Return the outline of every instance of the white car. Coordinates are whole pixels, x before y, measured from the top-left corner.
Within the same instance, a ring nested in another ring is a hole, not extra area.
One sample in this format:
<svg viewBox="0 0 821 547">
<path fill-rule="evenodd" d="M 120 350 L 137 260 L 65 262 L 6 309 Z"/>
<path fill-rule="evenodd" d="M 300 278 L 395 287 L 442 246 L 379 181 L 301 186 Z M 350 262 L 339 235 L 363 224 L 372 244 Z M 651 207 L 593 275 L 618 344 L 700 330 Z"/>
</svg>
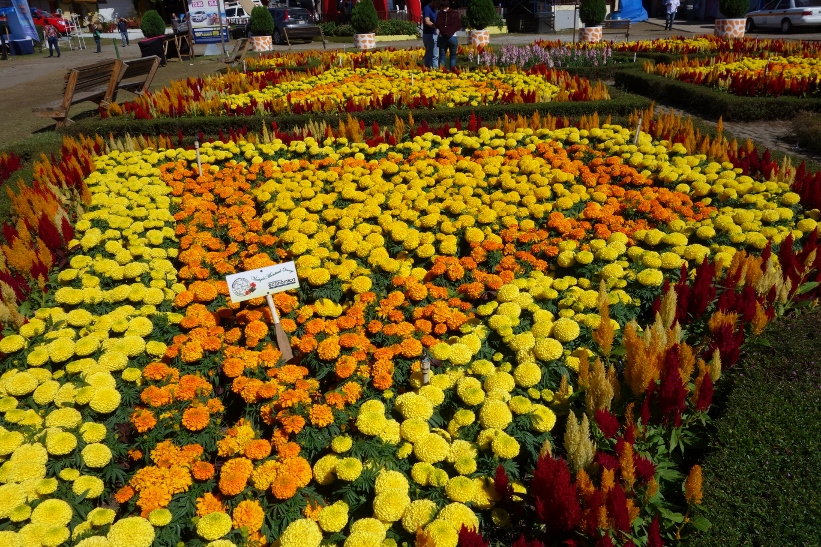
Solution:
<svg viewBox="0 0 821 547">
<path fill-rule="evenodd" d="M 761 9 L 747 13 L 746 29 L 748 33 L 760 28 L 780 28 L 783 33 L 790 33 L 794 27 L 803 26 L 821 26 L 821 0 L 772 0 Z"/>
<path fill-rule="evenodd" d="M 207 15 L 204 11 L 196 11 L 191 13 L 190 18 L 192 22 L 197 23 L 205 21 L 208 17 L 208 13 Z"/>
</svg>

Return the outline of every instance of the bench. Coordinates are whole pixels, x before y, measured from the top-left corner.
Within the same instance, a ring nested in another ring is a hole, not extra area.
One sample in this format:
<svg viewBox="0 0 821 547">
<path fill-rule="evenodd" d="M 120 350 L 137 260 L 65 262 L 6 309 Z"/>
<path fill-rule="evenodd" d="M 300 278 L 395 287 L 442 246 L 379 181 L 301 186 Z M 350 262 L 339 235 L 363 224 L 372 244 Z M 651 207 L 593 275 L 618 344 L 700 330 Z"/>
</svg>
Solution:
<svg viewBox="0 0 821 547">
<path fill-rule="evenodd" d="M 160 59 L 157 55 L 124 61 L 124 70 L 117 87 L 117 91 L 122 90 L 128 91 L 137 95 L 142 95 L 147 92 L 152 82 L 160 63 Z M 112 100 L 116 99 L 116 93 Z"/>
<path fill-rule="evenodd" d="M 123 71 L 123 62 L 117 58 L 70 69 L 66 72 L 63 90 L 63 98 L 32 109 L 36 116 L 55 119 L 57 129 L 74 122 L 68 117 L 69 110 L 72 105 L 87 101 L 94 102 L 106 109 L 116 93 L 117 86 Z"/>
<path fill-rule="evenodd" d="M 222 58 L 222 61 L 227 64 L 234 64 L 243 62 L 250 47 L 250 38 L 238 38 L 235 43 L 232 52 L 226 57 Z"/>
<path fill-rule="evenodd" d="M 619 19 L 617 20 L 607 20 L 603 21 L 602 26 L 602 32 L 612 31 L 618 33 L 625 33 L 625 40 L 629 42 L 629 38 L 630 26 L 631 22 L 630 19 Z"/>
</svg>

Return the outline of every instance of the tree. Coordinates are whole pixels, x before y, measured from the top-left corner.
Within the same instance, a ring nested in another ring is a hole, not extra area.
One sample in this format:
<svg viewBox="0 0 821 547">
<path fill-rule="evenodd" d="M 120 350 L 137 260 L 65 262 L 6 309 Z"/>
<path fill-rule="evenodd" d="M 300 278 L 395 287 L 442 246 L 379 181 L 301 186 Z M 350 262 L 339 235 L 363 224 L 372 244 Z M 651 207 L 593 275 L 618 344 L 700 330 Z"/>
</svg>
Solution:
<svg viewBox="0 0 821 547">
<path fill-rule="evenodd" d="M 275 26 L 273 18 L 268 9 L 260 6 L 256 6 L 251 10 L 249 26 L 251 33 L 255 36 L 272 36 Z"/>
<path fill-rule="evenodd" d="M 379 22 L 377 13 L 373 4 L 372 0 L 360 0 L 355 6 L 352 12 L 351 19 L 351 25 L 358 34 L 369 34 L 375 31 Z"/>
<path fill-rule="evenodd" d="M 606 4 L 605 0 L 580 0 L 579 17 L 586 27 L 592 27 L 600 25 L 604 20 L 606 16 Z"/>
<path fill-rule="evenodd" d="M 470 28 L 478 30 L 482 30 L 495 24 L 500 24 L 500 19 L 496 12 L 492 0 L 470 0 L 467 7 L 465 19 L 466 25 Z"/>
<path fill-rule="evenodd" d="M 165 35 L 166 25 L 162 18 L 156 10 L 149 10 L 143 15 L 141 23 L 141 30 L 146 38 L 151 38 Z"/>
</svg>

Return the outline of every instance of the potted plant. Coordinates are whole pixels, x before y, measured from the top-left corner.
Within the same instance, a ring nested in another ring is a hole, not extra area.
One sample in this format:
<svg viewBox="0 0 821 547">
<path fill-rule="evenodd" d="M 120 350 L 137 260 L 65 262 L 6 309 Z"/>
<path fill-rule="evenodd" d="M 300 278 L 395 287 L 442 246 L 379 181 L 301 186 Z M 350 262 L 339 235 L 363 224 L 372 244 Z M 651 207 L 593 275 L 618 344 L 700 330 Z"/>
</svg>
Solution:
<svg viewBox="0 0 821 547">
<path fill-rule="evenodd" d="M 371 49 L 375 48 L 375 32 L 379 22 L 376 10 L 372 0 L 359 0 L 352 11 L 351 18 L 351 26 L 355 29 L 354 44 L 360 49 Z"/>
<path fill-rule="evenodd" d="M 580 32 L 580 40 L 594 43 L 599 42 L 602 38 L 602 29 L 601 24 L 604 20 L 606 16 L 606 0 L 581 0 L 579 10 L 579 18 L 584 25 Z"/>
<path fill-rule="evenodd" d="M 143 57 L 156 55 L 160 57 L 163 67 L 166 63 L 166 59 L 163 44 L 165 37 L 166 24 L 162 18 L 156 10 L 149 10 L 142 16 L 141 23 L 141 29 L 146 39 L 138 41 L 142 58 Z"/>
<path fill-rule="evenodd" d="M 744 38 L 746 22 L 745 16 L 749 9 L 749 0 L 719 0 L 719 7 L 720 11 L 726 18 L 715 20 L 715 35 L 722 38 Z"/>
<path fill-rule="evenodd" d="M 495 9 L 492 0 L 471 0 L 468 4 L 464 21 L 467 27 L 471 29 L 470 36 L 470 42 L 473 47 L 486 46 L 489 44 L 489 37 L 490 33 L 487 27 L 497 25 L 501 27 L 502 22 Z"/>
<path fill-rule="evenodd" d="M 272 50 L 272 37 L 275 27 L 273 17 L 266 7 L 257 6 L 252 9 L 250 16 L 249 26 L 251 45 L 250 50 L 258 52 L 263 52 Z"/>
</svg>

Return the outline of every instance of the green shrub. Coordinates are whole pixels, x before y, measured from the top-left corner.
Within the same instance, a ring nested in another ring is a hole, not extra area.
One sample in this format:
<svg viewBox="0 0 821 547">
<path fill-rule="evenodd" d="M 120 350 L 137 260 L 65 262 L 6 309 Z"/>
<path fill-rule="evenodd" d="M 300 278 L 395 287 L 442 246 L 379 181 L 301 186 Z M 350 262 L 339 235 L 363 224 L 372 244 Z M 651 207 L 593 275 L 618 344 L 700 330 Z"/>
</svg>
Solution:
<svg viewBox="0 0 821 547">
<path fill-rule="evenodd" d="M 358 34 L 366 34 L 373 33 L 377 28 L 379 21 L 377 13 L 372 0 L 360 0 L 355 6 L 351 15 L 351 25 Z"/>
<path fill-rule="evenodd" d="M 816 154 L 821 154 L 821 114 L 809 112 L 800 112 L 791 125 L 798 144 L 802 148 Z"/>
<path fill-rule="evenodd" d="M 495 24 L 501 24 L 500 18 L 497 14 L 494 6 L 492 0 L 470 0 L 467 6 L 465 18 L 465 24 L 470 28 L 478 30 L 482 30 Z"/>
<path fill-rule="evenodd" d="M 400 35 L 405 36 L 413 35 L 415 36 L 419 34 L 419 28 L 417 24 L 411 21 L 393 20 L 380 20 L 377 27 L 376 32 L 377 35 L 386 36 L 396 36 Z"/>
<path fill-rule="evenodd" d="M 591 27 L 600 25 L 604 20 L 606 16 L 606 0 L 581 0 L 579 10 L 579 19 L 583 22 L 586 27 Z"/>
<path fill-rule="evenodd" d="M 141 23 L 141 30 L 146 38 L 151 38 L 165 35 L 166 24 L 156 10 L 149 10 L 143 15 Z"/>
<path fill-rule="evenodd" d="M 738 18 L 743 18 L 749 10 L 749 0 L 719 0 L 719 8 L 721 13 L 726 17 L 731 19 Z"/>
<path fill-rule="evenodd" d="M 266 7 L 256 6 L 251 10 L 249 26 L 251 33 L 255 36 L 272 36 L 275 26 L 272 16 Z"/>
</svg>

